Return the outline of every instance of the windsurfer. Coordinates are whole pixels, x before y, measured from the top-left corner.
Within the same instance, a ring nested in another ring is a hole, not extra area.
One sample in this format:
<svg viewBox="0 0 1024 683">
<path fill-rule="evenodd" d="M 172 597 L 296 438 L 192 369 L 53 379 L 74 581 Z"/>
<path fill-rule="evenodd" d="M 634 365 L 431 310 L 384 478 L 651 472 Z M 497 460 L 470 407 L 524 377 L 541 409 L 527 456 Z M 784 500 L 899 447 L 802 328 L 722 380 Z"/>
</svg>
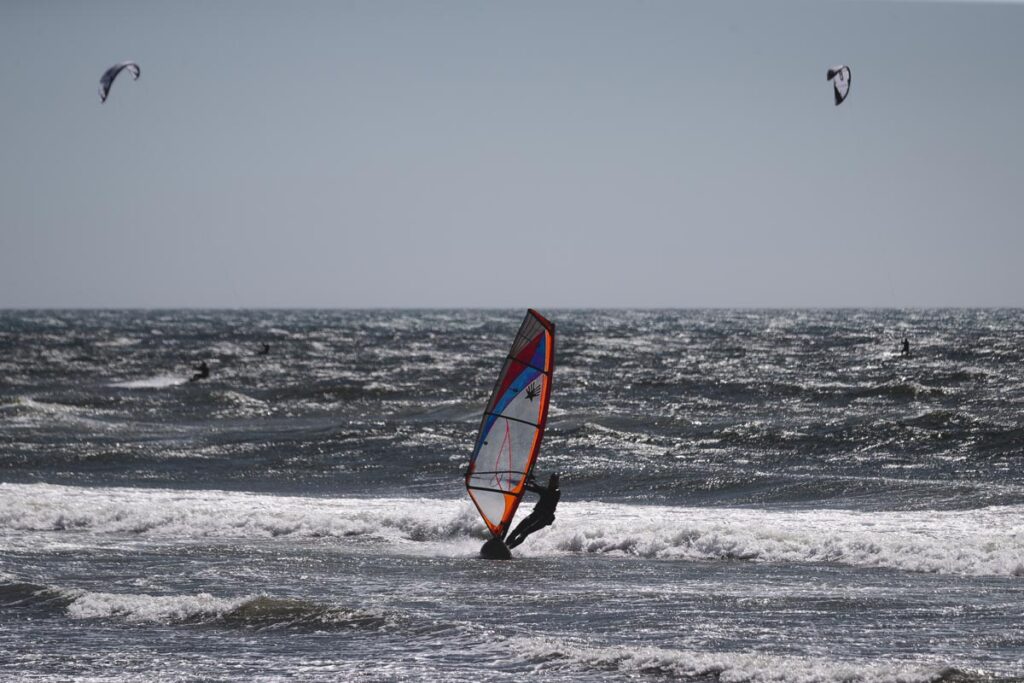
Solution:
<svg viewBox="0 0 1024 683">
<path fill-rule="evenodd" d="M 210 373 L 209 367 L 205 361 L 203 361 L 198 365 L 193 368 L 198 372 L 189 380 L 192 382 L 198 381 L 209 377 Z"/>
<path fill-rule="evenodd" d="M 904 336 L 901 346 L 901 357 L 910 357 L 911 355 L 910 348 L 910 344 L 908 338 Z"/>
<path fill-rule="evenodd" d="M 531 473 L 524 486 L 526 490 L 537 493 L 540 497 L 533 510 L 512 532 L 506 540 L 506 546 L 511 549 L 519 545 L 531 534 L 553 523 L 555 517 L 554 513 L 560 499 L 559 476 L 556 472 L 552 474 L 546 487 L 537 484 Z"/>
</svg>

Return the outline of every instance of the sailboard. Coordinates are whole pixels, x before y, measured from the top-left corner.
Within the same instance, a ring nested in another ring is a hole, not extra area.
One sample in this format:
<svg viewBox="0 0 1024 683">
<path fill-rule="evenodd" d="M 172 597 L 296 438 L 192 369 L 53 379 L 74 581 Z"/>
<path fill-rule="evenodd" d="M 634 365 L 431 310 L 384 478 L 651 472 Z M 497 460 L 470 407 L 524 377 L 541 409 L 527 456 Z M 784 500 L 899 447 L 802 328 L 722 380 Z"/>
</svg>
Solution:
<svg viewBox="0 0 1024 683">
<path fill-rule="evenodd" d="M 540 449 L 547 418 L 554 364 L 555 325 L 530 308 L 516 335 L 486 406 L 465 479 L 468 492 L 488 528 L 495 537 L 504 538 L 523 496 L 526 479 L 533 467 Z"/>
</svg>

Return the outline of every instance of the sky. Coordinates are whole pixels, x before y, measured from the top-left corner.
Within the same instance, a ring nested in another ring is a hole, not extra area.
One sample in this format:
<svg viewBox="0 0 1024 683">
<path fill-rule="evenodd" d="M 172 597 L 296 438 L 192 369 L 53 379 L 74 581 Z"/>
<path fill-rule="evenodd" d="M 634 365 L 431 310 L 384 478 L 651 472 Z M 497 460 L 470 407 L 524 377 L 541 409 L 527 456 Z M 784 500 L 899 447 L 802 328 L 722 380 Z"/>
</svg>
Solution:
<svg viewBox="0 0 1024 683">
<path fill-rule="evenodd" d="M 363 307 L 907 307 L 1024 305 L 1024 229 L 1019 210 L 1024 174 L 1024 4 L 967 2 L 723 0 L 621 0 L 245 2 L 44 2 L 0 1 L 0 308 Z M 122 74 L 104 105 L 96 92 L 104 69 L 128 58 L 142 66 L 138 82 Z M 837 108 L 824 72 L 835 64 L 849 64 L 853 75 L 849 99 Z"/>
</svg>

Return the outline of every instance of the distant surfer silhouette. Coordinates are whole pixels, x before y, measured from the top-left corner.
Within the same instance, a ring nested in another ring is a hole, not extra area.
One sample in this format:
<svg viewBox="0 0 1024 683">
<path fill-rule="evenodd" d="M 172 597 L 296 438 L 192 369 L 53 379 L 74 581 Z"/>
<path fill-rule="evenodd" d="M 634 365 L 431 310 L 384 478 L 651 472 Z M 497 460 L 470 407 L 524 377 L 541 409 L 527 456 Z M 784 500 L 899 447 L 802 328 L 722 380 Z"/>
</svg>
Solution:
<svg viewBox="0 0 1024 683">
<path fill-rule="evenodd" d="M 531 474 L 525 484 L 525 489 L 538 494 L 540 498 L 529 516 L 524 519 L 507 538 L 505 544 L 510 549 L 519 545 L 531 534 L 553 523 L 555 519 L 554 513 L 560 499 L 559 478 L 558 473 L 553 473 L 546 487 L 538 485 Z"/>
<path fill-rule="evenodd" d="M 270 345 L 266 343 L 262 343 L 262 349 L 257 352 L 257 355 L 268 355 L 270 350 Z"/>
<path fill-rule="evenodd" d="M 901 357 L 909 358 L 911 355 L 910 348 L 910 344 L 908 338 L 904 336 L 901 346 Z"/>
<path fill-rule="evenodd" d="M 197 372 L 191 377 L 190 381 L 195 382 L 209 377 L 210 373 L 209 367 L 205 361 L 202 361 L 199 365 L 194 367 Z"/>
</svg>

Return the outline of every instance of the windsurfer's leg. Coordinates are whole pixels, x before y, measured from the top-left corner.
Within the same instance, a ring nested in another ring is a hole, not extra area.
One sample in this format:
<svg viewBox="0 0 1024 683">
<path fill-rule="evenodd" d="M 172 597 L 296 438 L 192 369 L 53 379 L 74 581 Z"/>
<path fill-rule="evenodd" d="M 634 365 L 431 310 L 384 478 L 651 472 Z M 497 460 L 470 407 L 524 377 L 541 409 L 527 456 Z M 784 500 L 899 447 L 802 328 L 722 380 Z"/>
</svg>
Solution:
<svg viewBox="0 0 1024 683">
<path fill-rule="evenodd" d="M 531 515 L 524 520 L 514 531 L 512 536 L 507 540 L 506 545 L 510 548 L 517 546 L 523 542 L 530 535 L 553 522 L 554 516 L 542 517 L 535 517 Z"/>
<path fill-rule="evenodd" d="M 506 539 L 506 546 L 512 548 L 522 543 L 529 534 L 533 523 L 533 518 L 531 514 L 523 520 L 512 532 Z"/>
<path fill-rule="evenodd" d="M 505 541 L 506 546 L 511 549 L 522 543 L 526 536 L 522 529 L 522 525 L 519 525 Z"/>
</svg>

